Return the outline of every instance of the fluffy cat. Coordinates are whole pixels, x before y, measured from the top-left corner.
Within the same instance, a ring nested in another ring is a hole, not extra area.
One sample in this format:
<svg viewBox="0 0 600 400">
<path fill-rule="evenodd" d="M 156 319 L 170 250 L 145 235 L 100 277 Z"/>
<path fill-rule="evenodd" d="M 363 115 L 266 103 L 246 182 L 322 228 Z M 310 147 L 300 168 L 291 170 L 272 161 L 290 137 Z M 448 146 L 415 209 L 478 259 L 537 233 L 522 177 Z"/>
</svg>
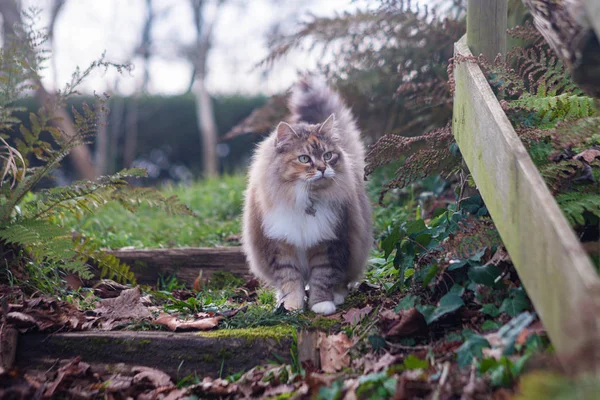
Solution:
<svg viewBox="0 0 600 400">
<path fill-rule="evenodd" d="M 348 284 L 361 278 L 372 244 L 371 209 L 363 181 L 365 151 L 354 118 L 337 93 L 333 92 L 322 79 L 308 78 L 301 81 L 293 90 L 290 102 L 292 117 L 289 123 L 283 122 L 259 145 L 253 157 L 245 199 L 242 242 L 251 270 L 256 276 L 276 288 L 278 300 L 287 309 L 303 309 L 305 300 L 305 286 L 309 285 L 308 305 L 315 313 L 330 314 L 346 299 Z"/>
</svg>

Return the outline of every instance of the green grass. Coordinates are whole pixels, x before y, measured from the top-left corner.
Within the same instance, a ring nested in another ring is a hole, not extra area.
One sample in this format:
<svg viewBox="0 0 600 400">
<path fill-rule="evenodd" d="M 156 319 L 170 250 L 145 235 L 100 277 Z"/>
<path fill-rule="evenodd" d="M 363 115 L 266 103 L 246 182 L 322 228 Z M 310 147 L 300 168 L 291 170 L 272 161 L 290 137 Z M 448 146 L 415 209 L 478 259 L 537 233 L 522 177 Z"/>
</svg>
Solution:
<svg viewBox="0 0 600 400">
<path fill-rule="evenodd" d="M 180 201 L 193 210 L 197 217 L 185 216 L 171 216 L 160 210 L 144 205 L 134 214 L 115 202 L 111 202 L 100 208 L 95 213 L 80 220 L 72 218 L 64 221 L 69 227 L 99 243 L 103 247 L 113 249 L 125 247 L 146 248 L 199 247 L 210 247 L 224 245 L 238 245 L 237 241 L 230 242 L 225 240 L 232 235 L 239 235 L 243 202 L 243 193 L 246 183 L 245 176 L 240 174 L 199 181 L 189 186 L 167 186 L 160 189 L 165 196 L 177 195 Z M 407 191 L 399 192 L 390 192 L 386 197 L 387 209 L 376 205 L 382 183 L 387 181 L 395 170 L 395 165 L 387 168 L 381 168 L 371 176 L 367 185 L 368 193 L 373 204 L 374 220 L 374 230 L 377 236 L 391 225 L 409 218 L 412 214 L 415 206 L 414 201 L 406 201 L 415 195 Z"/>
<path fill-rule="evenodd" d="M 130 212 L 115 202 L 108 203 L 92 215 L 79 221 L 72 219 L 65 222 L 71 228 L 96 241 L 106 248 L 118 248 L 130 246 L 138 248 L 185 247 L 207 247 L 232 244 L 225 241 L 230 235 L 239 234 L 241 214 L 245 184 L 245 176 L 235 175 L 200 181 L 190 186 L 175 186 L 165 187 L 160 190 L 167 196 L 175 195 L 195 213 L 198 217 L 184 216 L 171 216 L 157 209 L 144 205 L 135 213 Z"/>
</svg>

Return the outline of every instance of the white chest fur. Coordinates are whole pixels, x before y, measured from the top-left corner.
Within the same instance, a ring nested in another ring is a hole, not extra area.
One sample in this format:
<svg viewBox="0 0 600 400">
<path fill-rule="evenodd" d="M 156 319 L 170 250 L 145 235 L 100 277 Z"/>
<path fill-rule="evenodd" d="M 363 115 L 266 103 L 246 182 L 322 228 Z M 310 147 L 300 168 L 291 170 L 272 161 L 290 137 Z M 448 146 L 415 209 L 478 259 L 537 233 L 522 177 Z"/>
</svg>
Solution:
<svg viewBox="0 0 600 400">
<path fill-rule="evenodd" d="M 335 230 L 339 217 L 335 209 L 332 204 L 315 203 L 313 207 L 314 214 L 305 212 L 310 203 L 306 192 L 299 190 L 296 197 L 296 202 L 295 206 L 291 206 L 284 204 L 279 204 L 272 210 L 265 215 L 263 222 L 263 228 L 266 236 L 272 239 L 283 240 L 302 249 L 307 249 L 323 241 L 327 240 L 336 239 Z"/>
</svg>

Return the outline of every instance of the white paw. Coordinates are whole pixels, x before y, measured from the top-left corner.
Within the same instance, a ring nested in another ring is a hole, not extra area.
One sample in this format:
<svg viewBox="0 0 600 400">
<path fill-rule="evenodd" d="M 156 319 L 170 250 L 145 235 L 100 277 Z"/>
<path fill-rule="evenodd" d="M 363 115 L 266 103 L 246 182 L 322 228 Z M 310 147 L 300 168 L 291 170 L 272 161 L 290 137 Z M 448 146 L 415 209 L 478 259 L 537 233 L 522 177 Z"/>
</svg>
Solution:
<svg viewBox="0 0 600 400">
<path fill-rule="evenodd" d="M 316 313 L 321 314 L 327 315 L 332 314 L 336 311 L 336 305 L 331 301 L 325 301 L 314 304 L 311 308 L 311 310 Z"/>
<path fill-rule="evenodd" d="M 333 303 L 336 305 L 340 305 L 344 303 L 346 296 L 346 294 L 342 293 L 338 293 L 334 292 L 333 299 Z"/>
</svg>

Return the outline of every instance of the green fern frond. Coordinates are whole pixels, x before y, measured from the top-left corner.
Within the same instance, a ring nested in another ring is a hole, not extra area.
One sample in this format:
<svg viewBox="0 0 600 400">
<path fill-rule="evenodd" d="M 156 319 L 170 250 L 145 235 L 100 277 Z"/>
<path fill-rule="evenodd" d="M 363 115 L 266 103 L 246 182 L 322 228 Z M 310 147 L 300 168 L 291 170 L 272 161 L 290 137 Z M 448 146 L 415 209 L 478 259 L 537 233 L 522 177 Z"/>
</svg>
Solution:
<svg viewBox="0 0 600 400">
<path fill-rule="evenodd" d="M 146 204 L 151 207 L 160 209 L 171 215 L 185 215 L 194 216 L 195 214 L 186 205 L 182 204 L 176 196 L 166 197 L 160 192 L 152 188 L 136 187 L 114 193 L 113 200 L 117 201 L 126 209 L 133 212 L 142 204 Z"/>
<path fill-rule="evenodd" d="M 509 102 L 510 108 L 519 108 L 535 112 L 542 123 L 550 123 L 559 120 L 572 120 L 584 117 L 590 117 L 598 113 L 593 98 L 586 96 L 575 95 L 568 93 L 564 93 L 556 96 L 542 97 L 529 95 L 525 95 L 518 99 Z"/>
<path fill-rule="evenodd" d="M 586 212 L 590 213 L 600 218 L 600 196 L 596 193 L 570 192 L 556 196 L 556 199 L 564 214 L 568 221 L 574 226 L 581 226 L 586 224 L 585 216 Z"/>
<path fill-rule="evenodd" d="M 91 240 L 86 238 L 81 241 L 75 247 L 75 251 L 83 257 L 92 261 L 100 270 L 100 278 L 112 279 L 121 283 L 130 283 L 135 284 L 136 280 L 134 275 L 127 264 L 121 262 L 118 258 L 99 249 L 97 245 Z"/>
<path fill-rule="evenodd" d="M 112 175 L 101 177 L 95 181 L 80 181 L 66 187 L 58 187 L 42 190 L 40 193 L 37 201 L 25 205 L 27 209 L 26 214 L 38 218 L 42 218 L 54 215 L 61 215 L 65 213 L 69 213 L 79 217 L 92 212 L 101 205 L 112 199 L 112 195 L 116 191 L 127 186 L 126 178 L 146 176 L 146 173 L 144 169 L 135 168 L 124 170 Z"/>
<path fill-rule="evenodd" d="M 557 193 L 581 171 L 582 167 L 581 163 L 574 160 L 565 160 L 560 162 L 547 164 L 540 167 L 540 172 L 549 188 L 553 193 Z"/>
</svg>

